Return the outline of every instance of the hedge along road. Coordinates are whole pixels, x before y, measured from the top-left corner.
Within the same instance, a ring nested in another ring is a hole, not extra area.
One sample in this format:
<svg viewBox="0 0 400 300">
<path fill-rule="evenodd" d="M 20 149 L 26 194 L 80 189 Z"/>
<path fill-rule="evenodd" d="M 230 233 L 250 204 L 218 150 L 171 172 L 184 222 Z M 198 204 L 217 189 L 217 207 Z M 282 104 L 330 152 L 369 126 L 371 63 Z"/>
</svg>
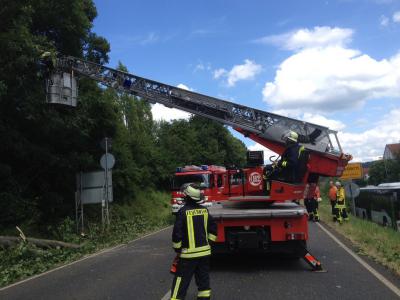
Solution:
<svg viewBox="0 0 400 300">
<path fill-rule="evenodd" d="M 327 273 L 319 273 L 311 272 L 309 266 L 301 260 L 296 260 L 279 257 L 268 257 L 259 255 L 219 256 L 213 258 L 211 275 L 212 295 L 214 299 L 264 299 L 268 298 L 297 299 L 400 299 L 397 294 L 400 280 L 381 267 L 373 264 L 373 268 L 379 270 L 380 276 L 392 284 L 392 288 L 388 287 L 332 238 L 320 227 L 315 224 L 310 224 L 310 236 L 309 247 L 312 253 L 320 259 Z M 171 248 L 171 227 L 124 245 L 47 273 L 0 290 L 0 299 L 163 299 L 167 298 L 172 279 L 169 270 L 174 254 Z M 188 292 L 187 299 L 195 299 L 197 292 L 193 281 Z"/>
</svg>

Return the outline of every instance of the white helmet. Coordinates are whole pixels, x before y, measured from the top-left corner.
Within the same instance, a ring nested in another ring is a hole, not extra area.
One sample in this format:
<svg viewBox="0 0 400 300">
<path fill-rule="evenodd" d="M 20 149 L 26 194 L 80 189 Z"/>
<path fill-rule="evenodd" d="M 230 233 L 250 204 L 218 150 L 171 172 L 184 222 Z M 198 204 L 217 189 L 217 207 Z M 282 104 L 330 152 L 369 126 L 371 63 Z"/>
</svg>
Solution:
<svg viewBox="0 0 400 300">
<path fill-rule="evenodd" d="M 338 181 L 334 184 L 338 187 L 342 186 L 340 185 L 342 184 Z"/>
<path fill-rule="evenodd" d="M 182 184 L 181 190 L 185 196 L 189 197 L 190 198 L 196 202 L 200 202 L 203 201 L 203 197 L 201 192 L 200 189 L 193 187 L 193 184 L 191 183 L 187 183 L 183 185 Z"/>
</svg>

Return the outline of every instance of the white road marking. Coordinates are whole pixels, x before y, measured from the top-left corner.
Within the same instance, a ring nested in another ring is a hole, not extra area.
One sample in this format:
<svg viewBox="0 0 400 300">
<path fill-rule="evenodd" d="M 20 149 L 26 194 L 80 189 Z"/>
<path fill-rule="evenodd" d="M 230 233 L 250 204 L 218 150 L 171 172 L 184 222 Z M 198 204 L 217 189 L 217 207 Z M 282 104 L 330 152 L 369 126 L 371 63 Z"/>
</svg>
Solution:
<svg viewBox="0 0 400 300">
<path fill-rule="evenodd" d="M 321 229 L 347 252 L 358 262 L 364 267 L 395 294 L 400 297 L 400 289 L 398 288 L 388 280 L 371 266 L 366 262 L 350 249 L 346 246 L 331 233 L 320 224 L 316 223 Z M 168 300 L 170 297 L 170 291 L 168 291 L 163 297 L 161 300 Z M 339 286 L 337 286 L 337 288 L 342 288 Z"/>
<path fill-rule="evenodd" d="M 163 231 L 171 227 L 172 226 L 169 226 L 164 228 L 133 240 L 132 240 L 125 244 L 121 244 L 113 247 L 112 248 L 108 248 L 101 251 L 84 257 L 80 259 L 64 265 L 58 267 L 50 270 L 43 273 L 39 274 L 33 276 L 17 282 L 9 285 L 0 289 L 0 291 L 6 290 L 7 289 L 21 284 L 26 282 L 43 276 L 53 272 L 86 260 L 90 258 L 92 258 L 105 253 L 113 251 L 128 245 L 134 242 L 145 238 Z"/>
<path fill-rule="evenodd" d="M 168 291 L 161 300 L 166 300 L 170 299 L 170 291 Z"/>
<path fill-rule="evenodd" d="M 358 262 L 364 267 L 380 281 L 385 285 L 394 293 L 398 296 L 400 297 L 400 289 L 398 288 L 382 275 L 366 262 L 359 256 L 350 249 L 339 240 L 330 232 L 320 224 L 316 223 L 322 230 L 347 252 Z"/>
</svg>

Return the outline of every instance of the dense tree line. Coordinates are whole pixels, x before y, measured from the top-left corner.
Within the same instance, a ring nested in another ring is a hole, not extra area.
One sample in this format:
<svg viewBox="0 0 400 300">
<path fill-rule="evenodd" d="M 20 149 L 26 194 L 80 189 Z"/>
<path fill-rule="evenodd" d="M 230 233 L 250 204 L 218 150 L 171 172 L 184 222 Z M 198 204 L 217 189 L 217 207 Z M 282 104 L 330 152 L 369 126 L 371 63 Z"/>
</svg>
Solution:
<svg viewBox="0 0 400 300">
<path fill-rule="evenodd" d="M 188 164 L 205 164 L 240 165 L 244 163 L 245 146 L 231 135 L 227 129 L 220 124 L 198 117 L 170 122 L 155 122 L 152 117 L 150 104 L 133 96 L 117 93 L 113 90 L 100 88 L 96 83 L 86 79 L 79 79 L 79 105 L 75 109 L 47 104 L 44 86 L 44 77 L 37 65 L 38 59 L 44 50 L 80 57 L 100 63 L 107 63 L 110 46 L 106 40 L 91 31 L 93 22 L 97 14 L 95 6 L 91 0 L 16 0 L 12 1 L 1 1 L 0 16 L 0 194 L 0 226 L 9 226 L 26 222 L 46 225 L 72 214 L 74 209 L 75 174 L 80 171 L 89 171 L 99 169 L 99 159 L 103 152 L 98 143 L 106 136 L 113 138 L 112 152 L 117 160 L 113 175 L 115 200 L 123 202 L 134 201 L 138 189 L 167 189 L 170 176 L 176 166 Z M 121 63 L 118 68 L 125 69 Z"/>
<path fill-rule="evenodd" d="M 369 169 L 369 176 L 368 183 L 372 185 L 377 185 L 381 183 L 392 182 L 400 182 L 400 154 L 394 159 L 379 160 L 372 163 Z"/>
</svg>

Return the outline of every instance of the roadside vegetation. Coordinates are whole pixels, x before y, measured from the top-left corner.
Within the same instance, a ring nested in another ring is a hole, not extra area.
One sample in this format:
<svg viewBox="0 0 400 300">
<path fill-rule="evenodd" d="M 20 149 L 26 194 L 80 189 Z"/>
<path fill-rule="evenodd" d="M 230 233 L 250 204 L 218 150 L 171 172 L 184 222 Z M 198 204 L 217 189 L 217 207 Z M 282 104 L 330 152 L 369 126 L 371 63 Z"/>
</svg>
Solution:
<svg viewBox="0 0 400 300">
<path fill-rule="evenodd" d="M 328 200 L 325 196 L 320 204 L 319 213 L 323 222 L 352 242 L 360 254 L 369 256 L 377 262 L 383 265 L 391 270 L 395 273 L 400 276 L 400 233 L 390 228 L 384 227 L 372 222 L 355 217 L 350 214 L 350 220 L 340 225 L 336 222 L 333 222 L 331 215 L 331 207 Z"/>
<path fill-rule="evenodd" d="M 92 211 L 90 219 L 85 225 L 85 236 L 76 233 L 76 225 L 74 220 L 67 218 L 58 224 L 53 226 L 49 226 L 48 231 L 53 237 L 63 241 L 82 245 L 79 249 L 60 248 L 42 249 L 28 243 L 22 242 L 12 248 L 0 249 L 0 286 L 4 286 L 27 277 L 40 273 L 83 257 L 103 249 L 128 242 L 145 234 L 164 228 L 172 223 L 172 217 L 169 204 L 169 194 L 158 192 L 149 192 L 147 193 L 142 193 L 136 200 L 134 205 L 129 204 L 121 205 L 116 204 L 111 206 L 111 224 L 107 229 L 103 229 L 101 223 L 97 220 L 100 216 Z M 93 209 L 100 210 L 99 204 L 92 208 Z M 22 225 L 22 231 L 28 232 Z"/>
<path fill-rule="evenodd" d="M 323 178 L 320 183 L 321 191 L 323 196 L 323 200 L 320 204 L 319 211 L 322 221 L 337 232 L 349 240 L 357 249 L 359 253 L 370 257 L 396 274 L 400 276 L 400 233 L 389 227 L 385 227 L 370 221 L 361 219 L 349 214 L 350 220 L 341 225 L 336 222 L 333 222 L 331 214 L 331 207 L 327 196 L 329 188 L 329 182 L 328 178 Z M 386 182 L 393 182 L 400 181 L 400 155 L 391 160 L 379 160 L 371 163 L 369 167 L 369 173 L 370 177 L 366 180 L 354 180 L 359 186 L 376 185 Z M 349 200 L 347 200 L 348 208 L 350 205 Z M 350 207 L 347 212 L 351 212 Z"/>
</svg>

